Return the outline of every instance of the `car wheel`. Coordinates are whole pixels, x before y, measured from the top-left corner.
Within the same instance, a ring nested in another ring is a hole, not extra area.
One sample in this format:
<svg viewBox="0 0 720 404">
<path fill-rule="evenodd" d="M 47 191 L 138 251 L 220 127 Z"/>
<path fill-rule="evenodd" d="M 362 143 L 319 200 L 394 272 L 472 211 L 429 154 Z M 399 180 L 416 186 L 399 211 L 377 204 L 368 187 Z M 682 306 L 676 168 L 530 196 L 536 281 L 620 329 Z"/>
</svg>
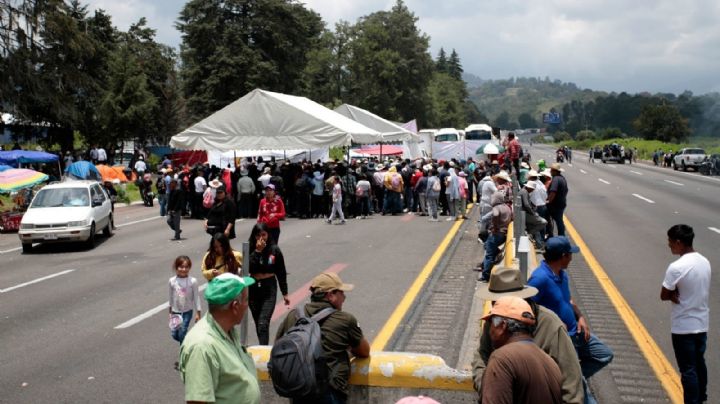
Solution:
<svg viewBox="0 0 720 404">
<path fill-rule="evenodd" d="M 22 243 L 22 249 L 23 253 L 28 254 L 32 252 L 32 243 Z"/>
<path fill-rule="evenodd" d="M 673 162 L 673 168 L 676 172 L 678 169 L 677 163 Z"/>
<path fill-rule="evenodd" d="M 95 238 L 96 226 L 94 222 L 93 222 L 90 229 L 90 234 L 86 242 L 87 247 L 91 249 L 94 248 L 95 244 Z"/>
<path fill-rule="evenodd" d="M 112 215 L 113 214 L 111 214 L 108 219 L 108 223 L 106 227 L 103 230 L 103 232 L 106 237 L 110 237 L 113 235 L 114 219 Z"/>
</svg>

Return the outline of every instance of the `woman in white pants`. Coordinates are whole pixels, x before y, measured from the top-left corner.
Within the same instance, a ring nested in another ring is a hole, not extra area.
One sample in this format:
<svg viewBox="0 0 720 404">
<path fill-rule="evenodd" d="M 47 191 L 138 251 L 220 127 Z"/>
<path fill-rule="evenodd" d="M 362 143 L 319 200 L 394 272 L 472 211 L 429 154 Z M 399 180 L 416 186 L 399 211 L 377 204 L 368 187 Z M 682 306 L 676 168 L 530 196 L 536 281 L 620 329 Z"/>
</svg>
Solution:
<svg viewBox="0 0 720 404">
<path fill-rule="evenodd" d="M 334 176 L 334 185 L 332 191 L 332 208 L 330 216 L 326 223 L 331 224 L 337 214 L 341 220 L 340 224 L 345 224 L 345 220 L 344 215 L 342 209 L 342 188 L 340 183 L 340 179 L 338 176 Z"/>
</svg>

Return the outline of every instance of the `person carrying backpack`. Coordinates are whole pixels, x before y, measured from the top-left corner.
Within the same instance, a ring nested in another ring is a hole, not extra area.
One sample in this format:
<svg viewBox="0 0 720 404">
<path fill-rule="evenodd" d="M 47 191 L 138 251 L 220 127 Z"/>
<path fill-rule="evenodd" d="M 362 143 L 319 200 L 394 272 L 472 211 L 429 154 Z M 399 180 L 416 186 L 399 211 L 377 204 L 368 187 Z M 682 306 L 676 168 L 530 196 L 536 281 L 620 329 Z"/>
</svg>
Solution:
<svg viewBox="0 0 720 404">
<path fill-rule="evenodd" d="M 312 392 L 304 396 L 288 396 L 293 404 L 312 403 L 346 403 L 349 389 L 348 382 L 350 375 L 350 354 L 363 358 L 370 356 L 370 347 L 362 332 L 354 315 L 342 310 L 346 297 L 344 293 L 353 289 L 354 285 L 343 283 L 339 276 L 333 273 L 321 273 L 312 280 L 310 288 L 311 294 L 311 301 L 303 307 L 290 312 L 281 323 L 277 331 L 274 347 L 287 346 L 286 342 L 306 319 L 299 322 L 298 310 L 302 311 L 302 316 L 309 317 L 321 313 L 323 317 L 317 320 L 319 324 L 322 350 L 321 359 L 315 369 L 315 378 L 309 377 L 298 381 L 299 385 L 281 385 L 283 381 L 290 380 L 284 377 L 315 366 L 299 360 L 282 362 L 276 361 L 272 353 L 268 367 L 276 390 L 280 394 L 282 389 L 291 389 L 301 391 L 308 387 Z M 312 344 L 311 333 L 303 332 L 298 337 Z"/>
</svg>

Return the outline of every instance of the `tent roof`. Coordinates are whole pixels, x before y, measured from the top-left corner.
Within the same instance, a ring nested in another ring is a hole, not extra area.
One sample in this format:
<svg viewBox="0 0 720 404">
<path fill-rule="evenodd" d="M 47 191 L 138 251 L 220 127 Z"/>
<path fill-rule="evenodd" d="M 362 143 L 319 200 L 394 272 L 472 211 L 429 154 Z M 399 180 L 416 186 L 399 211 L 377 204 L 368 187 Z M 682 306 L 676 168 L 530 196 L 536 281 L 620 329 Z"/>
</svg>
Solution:
<svg viewBox="0 0 720 404">
<path fill-rule="evenodd" d="M 411 140 L 417 135 L 397 124 L 392 122 L 361 108 L 348 104 L 342 104 L 334 110 L 347 117 L 381 133 L 383 137 L 383 141 L 389 142 L 396 141 Z"/>
<path fill-rule="evenodd" d="M 11 151 L 0 151 L 0 163 L 14 166 L 18 164 L 35 163 L 46 163 L 58 161 L 59 157 L 57 155 L 41 151 L 13 150 Z"/>
<path fill-rule="evenodd" d="M 224 151 L 250 149 L 303 149 L 347 145 L 351 143 L 371 143 L 381 141 L 381 136 L 378 132 L 333 111 L 304 97 L 300 97 L 256 89 L 180 133 L 172 137 L 170 146 L 183 149 Z"/>
</svg>

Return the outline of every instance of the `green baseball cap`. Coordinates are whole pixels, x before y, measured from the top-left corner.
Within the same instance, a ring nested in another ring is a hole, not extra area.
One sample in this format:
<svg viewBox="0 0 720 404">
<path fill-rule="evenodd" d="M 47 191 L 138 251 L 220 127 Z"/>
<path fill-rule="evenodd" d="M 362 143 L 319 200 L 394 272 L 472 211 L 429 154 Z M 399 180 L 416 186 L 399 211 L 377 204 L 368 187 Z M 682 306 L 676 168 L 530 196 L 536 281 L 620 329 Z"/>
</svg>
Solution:
<svg viewBox="0 0 720 404">
<path fill-rule="evenodd" d="M 243 277 L 230 273 L 223 273 L 209 282 L 204 294 L 205 298 L 209 304 L 216 305 L 221 305 L 226 304 L 234 299 L 242 292 L 244 288 L 248 287 L 255 283 L 255 279 L 251 277 Z"/>
</svg>

